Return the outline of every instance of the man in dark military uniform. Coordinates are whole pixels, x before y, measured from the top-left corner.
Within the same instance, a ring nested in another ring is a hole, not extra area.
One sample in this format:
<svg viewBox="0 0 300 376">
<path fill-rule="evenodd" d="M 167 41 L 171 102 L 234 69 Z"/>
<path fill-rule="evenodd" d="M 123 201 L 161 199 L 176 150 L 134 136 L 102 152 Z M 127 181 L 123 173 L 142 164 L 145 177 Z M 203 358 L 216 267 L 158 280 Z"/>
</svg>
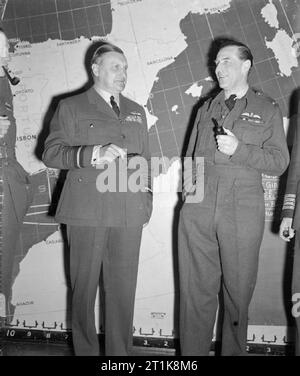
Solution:
<svg viewBox="0 0 300 376">
<path fill-rule="evenodd" d="M 62 100 L 51 123 L 50 134 L 46 141 L 43 160 L 48 167 L 69 170 L 56 213 L 56 221 L 67 224 L 68 236 L 70 247 L 70 261 L 72 292 L 72 330 L 73 342 L 76 355 L 99 355 L 99 347 L 95 324 L 94 308 L 100 273 L 102 266 L 105 297 L 105 355 L 129 355 L 132 345 L 133 316 L 140 244 L 143 224 L 148 222 L 152 208 L 151 184 L 148 179 L 148 164 L 150 158 L 146 117 L 144 109 L 136 103 L 121 95 L 127 80 L 127 61 L 122 51 L 118 47 L 105 43 L 95 51 L 91 64 L 95 85 L 85 93 Z M 137 158 L 141 161 L 141 189 L 120 188 L 119 182 L 124 180 L 124 173 L 119 176 L 118 171 L 124 160 L 129 162 L 125 184 L 131 178 L 130 163 Z M 105 192 L 103 173 L 99 168 L 105 165 L 112 172 L 108 176 L 113 188 Z M 130 160 L 128 155 L 137 156 Z"/>
<path fill-rule="evenodd" d="M 292 299 L 294 304 L 292 313 L 295 318 L 297 332 L 296 349 L 296 355 L 300 356 L 300 242 L 299 234 L 300 226 L 300 207 L 299 202 L 300 196 L 299 192 L 300 186 L 300 141 L 299 116 L 300 112 L 298 107 L 298 114 L 294 138 L 294 143 L 292 149 L 291 160 L 288 172 L 288 176 L 282 211 L 282 219 L 280 227 L 280 236 L 283 240 L 288 242 L 296 235 L 294 247 L 293 272 L 292 277 Z"/>
<path fill-rule="evenodd" d="M 10 321 L 9 300 L 11 291 L 13 264 L 16 252 L 20 229 L 22 221 L 30 202 L 30 195 L 28 175 L 17 161 L 15 153 L 16 131 L 16 124 L 13 114 L 12 95 L 9 82 L 2 67 L 6 67 L 9 60 L 9 44 L 4 32 L 0 29 L 0 318 L 2 317 L 2 324 L 5 324 L 5 316 L 8 323 Z"/>
<path fill-rule="evenodd" d="M 224 302 L 224 313 L 222 333 L 222 355 L 245 355 L 246 351 L 248 309 L 256 282 L 258 266 L 258 256 L 264 230 L 264 194 L 262 186 L 262 173 L 270 175 L 281 175 L 288 166 L 289 155 L 284 132 L 282 116 L 278 105 L 263 94 L 252 89 L 248 84 L 248 74 L 253 62 L 252 54 L 248 47 L 236 41 L 226 40 L 220 45 L 215 61 L 216 65 L 215 71 L 221 91 L 215 98 L 208 100 L 198 112 L 185 158 L 204 158 L 204 176 L 196 175 L 196 183 L 191 188 L 189 177 L 184 183 L 186 197 L 180 216 L 179 239 L 180 305 L 180 336 L 182 355 L 208 355 L 210 349 L 218 304 L 218 295 L 221 286 Z M 193 202 L 192 195 L 198 180 L 204 179 L 204 196 L 201 202 Z M 216 126 L 221 127 L 224 134 L 216 133 Z"/>
</svg>

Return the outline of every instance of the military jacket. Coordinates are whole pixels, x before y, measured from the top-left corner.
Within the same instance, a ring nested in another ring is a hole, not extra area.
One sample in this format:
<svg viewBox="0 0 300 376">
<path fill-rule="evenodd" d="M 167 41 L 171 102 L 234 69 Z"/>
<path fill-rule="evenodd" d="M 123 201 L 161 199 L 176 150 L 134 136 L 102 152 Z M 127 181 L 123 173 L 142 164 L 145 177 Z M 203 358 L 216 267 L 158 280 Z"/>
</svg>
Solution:
<svg viewBox="0 0 300 376">
<path fill-rule="evenodd" d="M 299 110 L 296 125 L 294 132 L 294 140 L 292 148 L 291 158 L 290 165 L 288 171 L 288 175 L 285 193 L 284 200 L 281 217 L 294 218 L 293 227 L 299 229 L 300 221 L 300 208 L 298 203 L 300 196 L 300 188 L 299 184 L 300 178 L 300 133 L 299 124 L 300 126 L 299 117 Z"/>
<path fill-rule="evenodd" d="M 120 190 L 117 183 L 115 191 L 99 191 L 98 176 L 102 171 L 92 166 L 92 154 L 94 145 L 106 145 L 111 143 L 127 150 L 127 153 L 135 153 L 141 156 L 150 163 L 150 157 L 146 116 L 143 107 L 120 94 L 120 116 L 118 117 L 110 106 L 92 87 L 84 93 L 62 100 L 59 105 L 50 125 L 50 133 L 45 143 L 45 149 L 43 155 L 43 160 L 47 167 L 68 170 L 67 177 L 61 194 L 56 213 L 56 221 L 72 225 L 124 227 L 140 226 L 149 220 L 152 209 L 152 198 L 148 192 L 141 190 L 134 192 L 129 190 L 125 191 Z M 118 184 L 118 163 L 116 163 L 116 180 Z M 149 186 L 149 176 L 146 176 L 144 184 Z M 148 172 L 144 171 L 144 177 Z"/>
<path fill-rule="evenodd" d="M 198 112 L 195 122 L 194 128 L 192 132 L 186 156 L 197 157 L 204 157 L 205 160 L 216 164 L 225 164 L 232 167 L 237 166 L 253 171 L 257 171 L 258 174 L 277 175 L 281 175 L 287 168 L 289 161 L 289 155 L 283 125 L 283 120 L 281 112 L 277 103 L 263 94 L 262 92 L 249 88 L 246 94 L 243 98 L 237 100 L 234 108 L 230 112 L 224 108 L 224 93 L 222 90 L 215 98 L 207 100 Z M 232 156 L 228 156 L 218 151 L 216 147 L 215 132 L 215 121 L 219 122 L 222 126 L 232 131 L 239 141 L 237 149 Z"/>
<path fill-rule="evenodd" d="M 5 136 L 0 138 L 0 173 L 2 176 L 4 181 L 8 184 L 10 197 L 13 204 L 12 210 L 14 210 L 17 221 L 21 223 L 31 202 L 33 194 L 28 174 L 17 160 L 15 152 L 16 140 L 16 122 L 13 113 L 12 93 L 11 92 L 10 85 L 6 77 L 0 77 L 0 115 L 6 115 L 11 123 Z M 9 197 L 4 197 L 4 205 L 7 201 Z"/>
</svg>

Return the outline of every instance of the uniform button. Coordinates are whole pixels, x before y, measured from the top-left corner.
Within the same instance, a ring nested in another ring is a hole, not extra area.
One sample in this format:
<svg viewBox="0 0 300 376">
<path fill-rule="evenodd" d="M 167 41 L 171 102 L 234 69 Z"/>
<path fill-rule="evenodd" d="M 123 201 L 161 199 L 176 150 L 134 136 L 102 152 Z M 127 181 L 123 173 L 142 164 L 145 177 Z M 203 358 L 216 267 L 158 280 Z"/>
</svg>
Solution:
<svg viewBox="0 0 300 376">
<path fill-rule="evenodd" d="M 94 124 L 92 122 L 90 125 L 90 128 L 93 128 L 94 126 Z"/>
<path fill-rule="evenodd" d="M 82 182 L 84 180 L 82 178 L 78 178 L 78 182 Z"/>
</svg>

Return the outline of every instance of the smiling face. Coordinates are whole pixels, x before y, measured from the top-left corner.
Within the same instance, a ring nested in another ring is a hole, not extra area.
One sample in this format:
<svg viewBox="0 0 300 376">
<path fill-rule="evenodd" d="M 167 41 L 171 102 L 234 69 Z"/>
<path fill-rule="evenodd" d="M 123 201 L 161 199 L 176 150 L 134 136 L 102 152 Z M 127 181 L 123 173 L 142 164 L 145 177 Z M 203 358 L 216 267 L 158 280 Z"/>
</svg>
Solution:
<svg viewBox="0 0 300 376">
<path fill-rule="evenodd" d="M 95 85 L 99 88 L 108 92 L 115 96 L 122 92 L 126 86 L 127 78 L 127 70 L 128 66 L 127 61 L 124 55 L 120 53 L 112 51 L 103 54 L 96 63 L 92 65 L 92 68 L 95 80 Z"/>
<path fill-rule="evenodd" d="M 6 67 L 10 59 L 9 54 L 9 43 L 6 36 L 5 35 L 1 30 L 0 32 L 0 77 L 3 77 L 5 74 L 2 68 L 2 66 L 4 66 Z"/>
<path fill-rule="evenodd" d="M 235 94 L 247 85 L 247 80 L 248 74 L 251 64 L 250 60 L 242 60 L 240 57 L 239 50 L 237 46 L 226 46 L 219 51 L 215 62 L 216 64 L 216 68 L 215 72 L 220 86 L 225 92 L 226 95 Z"/>
</svg>

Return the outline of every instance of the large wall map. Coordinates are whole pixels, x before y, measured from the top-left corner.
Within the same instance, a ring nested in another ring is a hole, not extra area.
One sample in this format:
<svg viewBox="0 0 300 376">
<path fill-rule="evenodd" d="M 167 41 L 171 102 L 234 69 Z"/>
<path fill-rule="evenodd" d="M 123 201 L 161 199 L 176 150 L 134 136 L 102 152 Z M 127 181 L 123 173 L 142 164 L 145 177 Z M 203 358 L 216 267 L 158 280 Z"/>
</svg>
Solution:
<svg viewBox="0 0 300 376">
<path fill-rule="evenodd" d="M 14 87 L 14 113 L 17 123 L 17 159 L 30 174 L 35 186 L 34 202 L 26 216 L 21 236 L 19 255 L 15 263 L 15 279 L 12 290 L 11 305 L 12 327 L 32 327 L 37 329 L 62 330 L 69 328 L 68 311 L 68 286 L 66 274 L 66 252 L 60 228 L 49 213 L 55 197 L 59 172 L 46 168 L 40 160 L 39 141 L 51 113 L 49 109 L 54 97 L 73 91 L 83 86 L 87 79 L 84 63 L 85 54 L 92 41 L 104 39 L 116 44 L 124 50 L 129 62 L 128 81 L 125 93 L 145 107 L 148 120 L 151 151 L 154 156 L 166 158 L 161 172 L 155 176 L 154 212 L 149 225 L 144 229 L 141 252 L 134 322 L 134 335 L 158 337 L 178 337 L 177 324 L 177 290 L 176 246 L 174 238 L 178 197 L 176 189 L 161 189 L 175 186 L 180 174 L 180 158 L 193 109 L 213 88 L 214 84 L 207 62 L 212 39 L 226 36 L 235 38 L 249 45 L 254 54 L 255 62 L 250 78 L 252 85 L 270 95 L 278 102 L 283 114 L 290 145 L 292 140 L 288 126 L 296 122 L 293 104 L 300 82 L 297 35 L 300 31 L 300 9 L 298 0 L 33 0 L 1 0 L 2 25 L 10 40 L 11 47 L 10 71 L 21 78 L 20 84 Z M 249 341 L 264 342 L 276 336 L 277 343 L 285 343 L 289 314 L 284 302 L 287 298 L 283 285 L 290 260 L 276 233 L 277 212 L 280 205 L 279 187 L 285 185 L 276 178 L 265 176 L 264 183 L 266 194 L 266 229 L 261 254 L 259 278 L 250 310 Z"/>
</svg>

